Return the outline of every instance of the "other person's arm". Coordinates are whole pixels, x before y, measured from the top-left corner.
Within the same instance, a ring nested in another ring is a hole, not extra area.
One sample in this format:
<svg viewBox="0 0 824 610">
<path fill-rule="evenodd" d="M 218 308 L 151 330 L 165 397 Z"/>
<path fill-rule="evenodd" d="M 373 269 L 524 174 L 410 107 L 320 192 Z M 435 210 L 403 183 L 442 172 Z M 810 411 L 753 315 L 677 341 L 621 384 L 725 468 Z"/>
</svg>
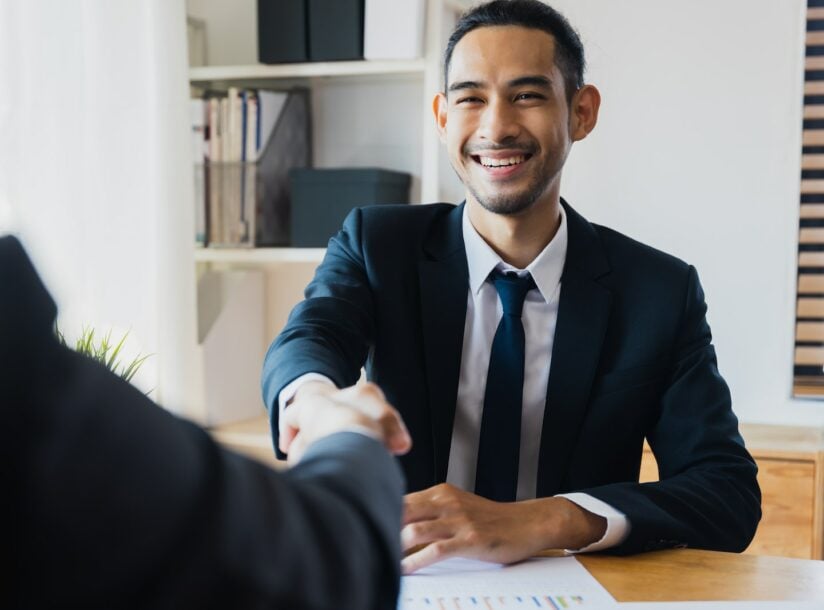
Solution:
<svg viewBox="0 0 824 610">
<path fill-rule="evenodd" d="M 285 327 L 270 347 L 265 358 L 262 375 L 263 400 L 269 413 L 272 433 L 278 455 L 282 459 L 291 440 L 284 435 L 280 423 L 280 393 L 291 383 L 310 372 L 330 380 L 331 389 L 349 387 L 357 382 L 374 338 L 374 302 L 364 264 L 360 232 L 361 228 L 360 211 L 355 209 L 347 218 L 341 231 L 330 240 L 325 257 L 305 291 L 305 299 L 294 308 Z"/>
<path fill-rule="evenodd" d="M 363 429 L 389 445 L 405 446 L 405 430 L 373 387 L 334 399 L 317 398 L 312 410 L 324 416 L 322 426 L 307 426 L 297 410 L 289 420 L 301 445 L 301 463 L 283 474 L 218 447 L 205 431 L 160 409 L 137 390 L 93 362 L 59 345 L 53 334 L 55 308 L 18 242 L 0 238 L 0 407 L 0 453 L 4 522 L 10 524 L 10 544 L 3 545 L 14 569 L 0 596 L 3 607 L 183 607 L 394 608 L 398 589 L 399 537 L 402 485 L 400 470 L 380 442 L 353 430 Z"/>
</svg>

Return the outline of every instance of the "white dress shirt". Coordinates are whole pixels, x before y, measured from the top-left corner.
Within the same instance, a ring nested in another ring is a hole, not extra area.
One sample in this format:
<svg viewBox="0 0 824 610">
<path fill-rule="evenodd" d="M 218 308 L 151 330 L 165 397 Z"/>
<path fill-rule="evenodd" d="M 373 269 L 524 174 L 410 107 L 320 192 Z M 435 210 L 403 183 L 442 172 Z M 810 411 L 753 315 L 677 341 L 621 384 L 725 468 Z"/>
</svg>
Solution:
<svg viewBox="0 0 824 610">
<path fill-rule="evenodd" d="M 462 223 L 463 235 L 469 272 L 469 286 L 456 409 L 447 472 L 447 482 L 466 491 L 474 492 L 477 457 L 486 381 L 493 339 L 502 314 L 502 308 L 495 286 L 486 280 L 493 269 L 514 272 L 521 276 L 530 272 L 538 288 L 527 293 L 522 315 L 525 337 L 525 363 L 518 479 L 516 499 L 523 500 L 536 498 L 538 461 L 548 382 L 561 287 L 561 277 L 567 253 L 567 226 L 565 214 L 562 207 L 560 227 L 553 239 L 525 270 L 517 269 L 502 261 L 471 224 L 465 206 Z M 626 516 L 609 505 L 587 494 L 571 493 L 562 496 L 607 520 L 607 529 L 603 538 L 580 550 L 585 551 L 601 550 L 619 544 L 630 531 Z M 333 382 L 324 376 L 310 372 L 287 385 L 279 395 L 279 409 L 283 409 L 301 384 L 312 379 Z"/>
</svg>

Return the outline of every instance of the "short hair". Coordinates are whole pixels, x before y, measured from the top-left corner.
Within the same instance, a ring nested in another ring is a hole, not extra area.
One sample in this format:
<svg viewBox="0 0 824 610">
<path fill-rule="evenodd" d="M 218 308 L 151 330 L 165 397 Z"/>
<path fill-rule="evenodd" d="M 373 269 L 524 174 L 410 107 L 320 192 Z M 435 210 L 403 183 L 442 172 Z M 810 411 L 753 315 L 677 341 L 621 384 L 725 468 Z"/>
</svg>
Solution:
<svg viewBox="0 0 824 610">
<path fill-rule="evenodd" d="M 556 42 L 555 61 L 564 78 L 568 101 L 582 85 L 585 66 L 584 48 L 578 34 L 565 17 L 557 11 L 539 0 L 494 0 L 475 7 L 461 16 L 449 38 L 444 57 L 444 91 L 448 91 L 448 74 L 452 56 L 456 44 L 468 33 L 480 27 L 512 25 L 541 30 L 551 35 Z"/>
</svg>

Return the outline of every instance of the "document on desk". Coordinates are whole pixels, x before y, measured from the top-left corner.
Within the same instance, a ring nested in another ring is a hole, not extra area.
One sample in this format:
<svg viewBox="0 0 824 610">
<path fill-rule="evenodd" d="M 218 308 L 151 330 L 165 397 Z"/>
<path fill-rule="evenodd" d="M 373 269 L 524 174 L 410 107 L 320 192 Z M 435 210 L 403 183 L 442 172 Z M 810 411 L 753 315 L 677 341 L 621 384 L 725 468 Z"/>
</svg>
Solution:
<svg viewBox="0 0 824 610">
<path fill-rule="evenodd" d="M 398 610 L 510 610 L 544 608 L 556 609 L 601 608 L 615 606 L 615 600 L 574 557 L 533 558 L 518 564 L 506 566 L 458 558 L 446 560 L 402 578 Z"/>
</svg>

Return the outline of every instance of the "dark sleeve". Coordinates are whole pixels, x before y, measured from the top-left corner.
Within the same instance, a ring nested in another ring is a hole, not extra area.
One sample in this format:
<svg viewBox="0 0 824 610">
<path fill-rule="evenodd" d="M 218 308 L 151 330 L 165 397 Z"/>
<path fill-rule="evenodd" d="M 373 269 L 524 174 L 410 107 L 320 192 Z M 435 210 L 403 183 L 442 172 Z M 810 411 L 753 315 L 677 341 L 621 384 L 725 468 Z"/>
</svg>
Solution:
<svg viewBox="0 0 824 610">
<path fill-rule="evenodd" d="M 0 369 L 0 446 L 4 520 L 11 543 L 2 545 L 14 568 L 0 595 L 0 607 L 168 608 L 395 608 L 399 579 L 399 542 L 402 478 L 396 463 L 377 441 L 352 433 L 338 433 L 315 443 L 298 467 L 282 474 L 218 447 L 205 431 L 164 411 L 135 389 L 92 361 L 58 345 L 51 331 L 54 306 L 24 255 L 12 263 L 0 239 Z"/>
<path fill-rule="evenodd" d="M 279 416 L 277 398 L 281 390 L 290 382 L 306 373 L 317 372 L 329 378 L 339 387 L 347 387 L 357 382 L 374 338 L 374 304 L 362 248 L 362 212 L 356 208 L 347 217 L 340 232 L 330 240 L 325 257 L 305 291 L 305 299 L 294 308 L 285 327 L 271 345 L 265 357 L 262 376 L 263 399 L 269 413 L 273 439 L 278 439 Z M 285 457 L 275 446 L 278 457 Z"/>
<path fill-rule="evenodd" d="M 679 546 L 741 552 L 752 540 L 761 516 L 761 493 L 756 478 L 757 468 L 738 431 L 738 421 L 732 410 L 730 392 L 719 372 L 707 322 L 704 295 L 694 268 L 689 267 L 684 311 L 674 354 L 672 373 L 661 400 L 660 415 L 647 439 L 658 463 L 660 481 L 651 483 L 619 483 L 583 490 L 626 514 L 631 525 L 630 534 L 614 552 L 629 553 Z"/>
</svg>

